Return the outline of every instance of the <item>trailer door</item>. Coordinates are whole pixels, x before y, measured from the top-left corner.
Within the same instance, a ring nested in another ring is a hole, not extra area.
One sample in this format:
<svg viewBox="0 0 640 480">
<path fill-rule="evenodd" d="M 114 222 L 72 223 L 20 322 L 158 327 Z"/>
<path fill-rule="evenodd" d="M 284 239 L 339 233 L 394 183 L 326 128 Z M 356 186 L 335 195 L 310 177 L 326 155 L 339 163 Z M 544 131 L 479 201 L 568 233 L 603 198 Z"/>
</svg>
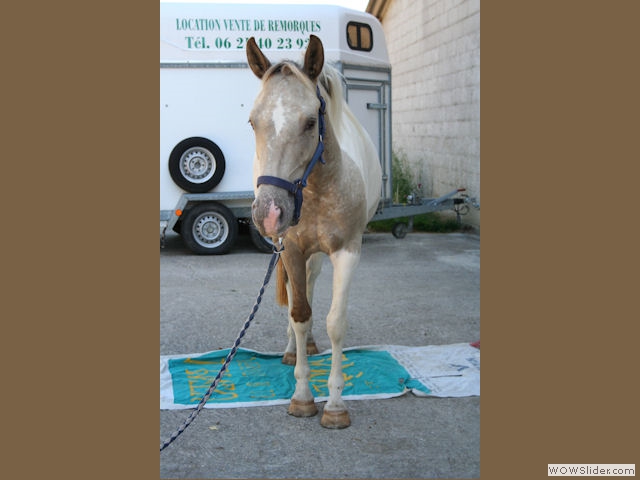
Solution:
<svg viewBox="0 0 640 480">
<path fill-rule="evenodd" d="M 391 198 L 391 184 L 390 180 L 391 164 L 391 128 L 390 87 L 390 71 L 373 70 L 369 71 L 359 68 L 344 66 L 347 94 L 347 104 L 366 130 L 376 148 L 381 164 L 383 177 L 382 200 L 385 201 Z"/>
</svg>

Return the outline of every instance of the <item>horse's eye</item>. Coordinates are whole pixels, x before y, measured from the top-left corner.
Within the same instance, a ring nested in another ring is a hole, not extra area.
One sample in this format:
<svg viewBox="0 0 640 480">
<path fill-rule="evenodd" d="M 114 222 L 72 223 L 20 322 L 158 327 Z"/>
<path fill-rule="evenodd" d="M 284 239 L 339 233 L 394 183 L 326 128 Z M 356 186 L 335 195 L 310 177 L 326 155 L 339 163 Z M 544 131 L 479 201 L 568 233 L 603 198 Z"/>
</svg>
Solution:
<svg viewBox="0 0 640 480">
<path fill-rule="evenodd" d="M 305 125 L 305 132 L 312 130 L 315 126 L 316 124 L 316 120 L 315 118 L 311 118 L 309 119 L 308 119 Z"/>
<path fill-rule="evenodd" d="M 251 125 L 252 129 L 256 130 L 255 129 L 254 124 L 252 120 L 250 119 L 249 118 L 248 123 Z"/>
</svg>

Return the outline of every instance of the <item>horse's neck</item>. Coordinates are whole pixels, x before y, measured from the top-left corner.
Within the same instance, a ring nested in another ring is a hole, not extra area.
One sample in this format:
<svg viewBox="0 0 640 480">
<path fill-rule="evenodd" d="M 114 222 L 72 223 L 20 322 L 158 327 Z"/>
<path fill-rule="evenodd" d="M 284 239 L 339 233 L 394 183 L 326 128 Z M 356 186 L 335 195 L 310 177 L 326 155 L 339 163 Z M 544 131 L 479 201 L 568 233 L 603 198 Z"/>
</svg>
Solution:
<svg viewBox="0 0 640 480">
<path fill-rule="evenodd" d="M 323 156 L 324 164 L 318 162 L 314 168 L 312 174 L 309 178 L 309 182 L 313 184 L 325 184 L 328 182 L 333 182 L 340 177 L 340 172 L 342 168 L 343 158 L 339 143 L 327 114 L 325 122 L 324 149 Z"/>
<path fill-rule="evenodd" d="M 368 134 L 357 120 L 346 104 L 341 104 L 332 116 L 328 110 L 326 117 L 325 154 L 326 165 L 320 165 L 321 173 L 317 180 L 325 185 L 329 182 L 336 186 L 339 191 L 361 191 L 355 185 L 363 181 L 363 189 L 360 195 L 366 199 L 367 213 L 369 219 L 375 212 L 380 198 L 382 172 L 376 149 Z M 323 185 L 319 185 L 319 192 Z"/>
</svg>

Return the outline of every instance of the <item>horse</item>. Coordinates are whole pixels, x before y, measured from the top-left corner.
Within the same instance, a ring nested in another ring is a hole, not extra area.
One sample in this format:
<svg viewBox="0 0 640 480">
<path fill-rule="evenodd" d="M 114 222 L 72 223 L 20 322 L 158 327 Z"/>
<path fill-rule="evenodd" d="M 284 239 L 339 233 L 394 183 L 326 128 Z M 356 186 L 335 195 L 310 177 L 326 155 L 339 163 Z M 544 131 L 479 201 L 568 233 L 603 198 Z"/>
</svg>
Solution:
<svg viewBox="0 0 640 480">
<path fill-rule="evenodd" d="M 282 362 L 294 366 L 295 390 L 289 402 L 288 413 L 297 417 L 315 416 L 318 411 L 309 385 L 310 371 L 307 356 L 318 353 L 312 332 L 312 303 L 314 283 L 321 269 L 323 256 L 328 255 L 333 267 L 332 300 L 326 323 L 332 354 L 330 374 L 328 380 L 329 397 L 320 422 L 324 428 L 347 428 L 352 423 L 343 398 L 342 352 L 347 324 L 346 313 L 349 288 L 360 258 L 363 231 L 378 207 L 382 178 L 380 163 L 373 143 L 344 100 L 341 77 L 337 70 L 324 62 L 324 50 L 320 38 L 311 34 L 302 65 L 286 60 L 273 66 L 252 37 L 247 43 L 246 51 L 249 67 L 262 83 L 250 114 L 256 144 L 253 167 L 254 201 L 252 205 L 252 219 L 259 232 L 284 247 L 277 269 L 276 298 L 281 305 L 288 305 L 288 342 Z"/>
</svg>

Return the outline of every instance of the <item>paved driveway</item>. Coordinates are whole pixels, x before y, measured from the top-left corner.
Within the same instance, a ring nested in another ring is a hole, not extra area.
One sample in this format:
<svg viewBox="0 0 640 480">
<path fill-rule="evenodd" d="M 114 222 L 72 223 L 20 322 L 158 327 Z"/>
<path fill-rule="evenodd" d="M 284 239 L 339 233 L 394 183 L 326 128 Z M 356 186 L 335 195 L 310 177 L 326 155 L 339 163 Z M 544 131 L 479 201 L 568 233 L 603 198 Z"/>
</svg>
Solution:
<svg viewBox="0 0 640 480">
<path fill-rule="evenodd" d="M 420 398 L 409 394 L 402 397 L 382 400 L 347 401 L 353 425 L 345 430 L 326 430 L 319 425 L 319 417 L 297 418 L 287 415 L 285 406 L 226 409 L 205 409 L 182 435 L 160 454 L 161 478 L 457 478 L 480 476 L 480 398 Z M 352 287 L 348 311 L 349 323 L 345 347 L 385 344 L 416 346 L 472 342 L 480 339 L 480 237 L 472 234 L 413 234 L 399 241 L 390 234 L 366 234 L 361 259 Z M 160 253 L 161 289 L 160 354 L 187 354 L 231 347 L 254 302 L 269 260 L 269 255 L 257 252 L 243 236 L 231 254 L 223 256 L 196 256 L 189 253 L 178 236 L 170 235 Z M 241 346 L 260 351 L 283 351 L 286 343 L 286 311 L 274 303 L 274 287 L 270 284 L 254 321 Z M 327 259 L 317 283 L 314 301 L 314 335 L 320 351 L 331 347 L 323 322 L 329 308 L 332 266 Z M 160 440 L 166 439 L 188 415 L 189 410 L 160 411 Z"/>
</svg>

